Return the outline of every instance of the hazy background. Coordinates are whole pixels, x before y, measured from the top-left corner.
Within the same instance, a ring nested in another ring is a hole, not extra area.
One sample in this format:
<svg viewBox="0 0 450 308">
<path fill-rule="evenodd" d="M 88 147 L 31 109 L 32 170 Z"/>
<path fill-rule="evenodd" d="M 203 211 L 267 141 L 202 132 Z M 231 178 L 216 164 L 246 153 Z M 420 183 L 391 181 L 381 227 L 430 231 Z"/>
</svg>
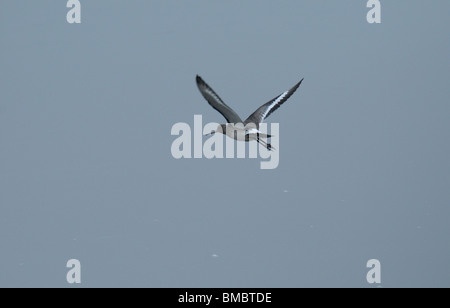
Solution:
<svg viewBox="0 0 450 308">
<path fill-rule="evenodd" d="M 66 23 L 66 1 L 5 1 L 1 2 L 0 17 L 0 287 L 67 286 L 65 262 L 73 258 L 81 260 L 83 287 L 372 287 L 366 281 L 366 262 L 373 258 L 381 260 L 382 287 L 450 287 L 450 83 L 450 1 L 382 1 L 382 24 L 367 24 L 367 1 L 155 1 L 82 1 L 82 25 Z M 177 122 L 193 123 L 193 114 L 202 114 L 204 122 L 221 122 L 223 118 L 204 101 L 195 84 L 195 74 L 200 74 L 242 117 L 305 77 L 300 89 L 268 120 L 280 123 L 280 166 L 274 170 L 260 170 L 258 159 L 172 159 L 170 127 Z"/>
</svg>

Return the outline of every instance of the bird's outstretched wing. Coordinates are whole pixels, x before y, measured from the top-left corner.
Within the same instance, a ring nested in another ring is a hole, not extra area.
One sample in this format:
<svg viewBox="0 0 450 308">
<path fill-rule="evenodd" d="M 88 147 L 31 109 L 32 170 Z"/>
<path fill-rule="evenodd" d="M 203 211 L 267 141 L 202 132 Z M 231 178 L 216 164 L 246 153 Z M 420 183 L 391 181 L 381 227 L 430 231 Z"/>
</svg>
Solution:
<svg viewBox="0 0 450 308">
<path fill-rule="evenodd" d="M 302 83 L 303 79 L 295 85 L 289 90 L 284 92 L 271 100 L 260 107 L 245 120 L 244 124 L 254 123 L 258 128 L 260 123 L 281 106 L 297 89 L 300 85 Z"/>
<path fill-rule="evenodd" d="M 222 100 L 214 91 L 201 77 L 197 75 L 196 80 L 197 85 L 200 91 L 203 96 L 211 106 L 223 115 L 227 121 L 227 123 L 241 123 L 243 122 L 237 113 L 222 101 Z"/>
</svg>

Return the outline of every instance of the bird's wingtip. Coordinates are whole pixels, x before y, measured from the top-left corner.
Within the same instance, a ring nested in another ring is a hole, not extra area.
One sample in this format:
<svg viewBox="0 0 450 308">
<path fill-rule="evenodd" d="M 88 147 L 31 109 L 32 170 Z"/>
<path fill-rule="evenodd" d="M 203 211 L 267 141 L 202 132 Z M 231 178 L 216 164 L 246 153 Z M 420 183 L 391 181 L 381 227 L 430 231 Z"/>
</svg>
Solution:
<svg viewBox="0 0 450 308">
<path fill-rule="evenodd" d="M 201 77 L 197 74 L 196 77 L 196 81 L 197 85 L 201 85 L 205 83 Z"/>
<path fill-rule="evenodd" d="M 293 86 L 293 89 L 297 89 L 301 84 L 303 82 L 304 78 L 302 78 L 298 83 Z"/>
</svg>

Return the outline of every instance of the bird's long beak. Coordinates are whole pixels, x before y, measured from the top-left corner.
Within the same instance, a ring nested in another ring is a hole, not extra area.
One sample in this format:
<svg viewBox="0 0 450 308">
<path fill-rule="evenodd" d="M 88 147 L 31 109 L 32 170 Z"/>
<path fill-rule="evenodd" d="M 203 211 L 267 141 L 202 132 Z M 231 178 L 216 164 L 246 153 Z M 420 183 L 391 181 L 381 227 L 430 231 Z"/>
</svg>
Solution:
<svg viewBox="0 0 450 308">
<path fill-rule="evenodd" d="M 203 136 L 208 136 L 216 134 L 215 133 L 215 131 L 210 132 L 212 133 L 208 133 Z"/>
</svg>

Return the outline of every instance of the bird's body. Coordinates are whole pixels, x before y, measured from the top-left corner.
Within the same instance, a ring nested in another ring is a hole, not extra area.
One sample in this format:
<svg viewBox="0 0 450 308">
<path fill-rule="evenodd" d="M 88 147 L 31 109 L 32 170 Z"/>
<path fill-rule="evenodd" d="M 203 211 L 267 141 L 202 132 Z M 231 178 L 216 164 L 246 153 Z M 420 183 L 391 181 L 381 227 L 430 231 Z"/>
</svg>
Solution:
<svg viewBox="0 0 450 308">
<path fill-rule="evenodd" d="M 217 129 L 209 134 L 220 133 L 227 135 L 229 137 L 239 141 L 250 141 L 255 140 L 269 150 L 273 149 L 270 144 L 263 140 L 271 137 L 271 136 L 260 131 L 259 130 L 259 124 L 273 112 L 277 109 L 295 92 L 302 82 L 303 79 L 298 82 L 295 86 L 279 95 L 260 107 L 243 122 L 237 113 L 222 101 L 222 99 L 215 93 L 213 89 L 206 84 L 201 77 L 197 75 L 196 79 L 197 85 L 201 93 L 211 106 L 223 115 L 227 121 L 227 124 L 220 124 Z"/>
</svg>

